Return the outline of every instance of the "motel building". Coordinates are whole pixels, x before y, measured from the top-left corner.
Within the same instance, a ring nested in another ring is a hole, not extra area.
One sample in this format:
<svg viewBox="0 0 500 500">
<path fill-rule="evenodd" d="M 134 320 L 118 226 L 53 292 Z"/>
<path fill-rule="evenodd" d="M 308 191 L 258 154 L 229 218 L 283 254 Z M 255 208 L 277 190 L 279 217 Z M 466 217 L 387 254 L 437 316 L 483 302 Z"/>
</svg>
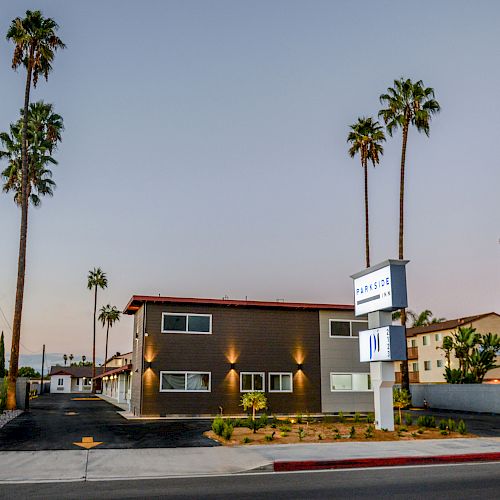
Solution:
<svg viewBox="0 0 500 500">
<path fill-rule="evenodd" d="M 134 316 L 130 404 L 130 412 L 136 416 L 210 416 L 222 413 L 226 415 L 243 415 L 245 410 L 239 405 L 244 392 L 263 391 L 268 399 L 267 414 L 286 415 L 349 412 L 373 412 L 374 406 L 368 363 L 359 362 L 358 332 L 368 328 L 366 317 L 354 317 L 354 305 L 251 301 L 147 296 L 132 296 L 123 313 Z M 111 372 L 107 372 L 103 378 L 114 376 Z M 112 391 L 120 391 L 117 385 Z"/>
<path fill-rule="evenodd" d="M 106 371 L 95 377 L 100 381 L 100 385 L 102 390 L 101 394 L 103 398 L 112 403 L 119 405 L 124 405 L 128 410 L 128 404 L 130 400 L 131 393 L 132 351 L 124 354 L 117 353 L 106 361 Z M 104 369 L 104 364 L 102 368 Z"/>
<path fill-rule="evenodd" d="M 445 383 L 444 373 L 447 362 L 444 351 L 440 348 L 444 337 L 449 336 L 460 327 L 474 327 L 479 334 L 500 333 L 500 315 L 494 312 L 471 316 L 458 318 L 420 327 L 416 327 L 407 329 L 408 362 L 410 383 Z M 483 383 L 500 383 L 500 368 L 488 371 Z M 395 362 L 396 374 L 396 383 L 401 383 L 400 362 Z M 450 368 L 458 368 L 458 361 L 452 353 L 450 361 Z M 500 357 L 497 357 L 497 364 L 500 364 Z"/>
<path fill-rule="evenodd" d="M 52 367 L 49 373 L 50 379 L 50 393 L 92 393 L 92 366 L 61 366 L 57 365 Z M 95 371 L 99 374 L 102 371 L 102 367 L 97 367 Z"/>
</svg>

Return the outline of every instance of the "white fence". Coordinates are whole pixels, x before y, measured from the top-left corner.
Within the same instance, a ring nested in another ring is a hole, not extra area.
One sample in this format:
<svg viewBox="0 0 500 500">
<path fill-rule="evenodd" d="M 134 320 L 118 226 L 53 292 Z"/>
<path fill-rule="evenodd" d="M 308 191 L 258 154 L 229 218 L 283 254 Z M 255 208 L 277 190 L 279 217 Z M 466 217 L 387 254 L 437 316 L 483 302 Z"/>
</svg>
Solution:
<svg viewBox="0 0 500 500">
<path fill-rule="evenodd" d="M 424 398 L 428 403 L 430 408 L 443 409 L 459 411 L 467 411 L 500 414 L 500 384 L 411 384 L 412 402 L 414 406 L 422 407 Z"/>
</svg>

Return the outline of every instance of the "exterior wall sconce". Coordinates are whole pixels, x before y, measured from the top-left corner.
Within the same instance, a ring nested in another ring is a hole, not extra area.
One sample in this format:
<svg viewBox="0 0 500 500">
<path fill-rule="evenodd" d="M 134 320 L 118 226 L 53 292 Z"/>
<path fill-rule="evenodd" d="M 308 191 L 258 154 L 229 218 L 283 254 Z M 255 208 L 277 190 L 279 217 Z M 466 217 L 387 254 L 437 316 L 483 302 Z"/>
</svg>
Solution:
<svg viewBox="0 0 500 500">
<path fill-rule="evenodd" d="M 145 367 L 146 369 L 151 368 L 152 368 L 152 362 L 150 361 L 146 361 L 145 363 Z"/>
<path fill-rule="evenodd" d="M 303 363 L 298 363 L 297 365 L 297 369 L 298 371 L 302 371 L 303 369 Z"/>
<path fill-rule="evenodd" d="M 233 370 L 236 368 L 236 363 L 232 362 L 234 363 L 230 363 L 230 369 Z"/>
</svg>

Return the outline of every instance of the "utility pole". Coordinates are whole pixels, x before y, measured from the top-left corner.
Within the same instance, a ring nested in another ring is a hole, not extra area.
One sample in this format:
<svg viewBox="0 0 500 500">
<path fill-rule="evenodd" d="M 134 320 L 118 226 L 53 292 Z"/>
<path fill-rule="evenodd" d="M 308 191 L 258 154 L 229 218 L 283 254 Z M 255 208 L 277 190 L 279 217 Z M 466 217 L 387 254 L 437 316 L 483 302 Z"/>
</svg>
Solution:
<svg viewBox="0 0 500 500">
<path fill-rule="evenodd" d="M 44 367 L 45 349 L 45 344 L 43 345 L 42 358 L 41 377 L 40 391 L 40 395 L 44 394 L 43 393 L 44 385 L 43 379 L 44 371 Z"/>
</svg>

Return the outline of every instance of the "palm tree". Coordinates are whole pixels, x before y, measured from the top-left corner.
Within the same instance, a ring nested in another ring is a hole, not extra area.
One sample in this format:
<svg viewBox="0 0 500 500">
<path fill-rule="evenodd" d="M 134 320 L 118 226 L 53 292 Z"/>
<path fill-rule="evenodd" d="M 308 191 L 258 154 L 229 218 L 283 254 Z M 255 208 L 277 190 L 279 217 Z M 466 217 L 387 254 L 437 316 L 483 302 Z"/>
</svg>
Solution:
<svg viewBox="0 0 500 500">
<path fill-rule="evenodd" d="M 106 365 L 108 353 L 108 344 L 109 330 L 115 322 L 120 320 L 120 311 L 115 307 L 109 304 L 100 308 L 98 319 L 102 324 L 103 327 L 106 326 L 106 341 L 105 354 L 104 371 L 106 371 Z"/>
<path fill-rule="evenodd" d="M 63 356 L 64 364 L 64 366 L 66 366 L 68 358 L 68 357 L 65 353 Z"/>
<path fill-rule="evenodd" d="M 397 128 L 402 128 L 402 146 L 400 176 L 399 229 L 399 259 L 404 259 L 404 187 L 406 154 L 408 134 L 410 126 L 415 126 L 418 132 L 423 132 L 429 137 L 430 123 L 432 116 L 440 111 L 440 105 L 434 98 L 434 89 L 425 87 L 421 80 L 414 83 L 409 79 L 400 78 L 399 80 L 394 80 L 394 87 L 387 88 L 387 93 L 380 95 L 380 102 L 387 107 L 379 110 L 379 116 L 383 119 L 390 137 Z M 402 388 L 409 391 L 408 360 L 401 363 L 402 383 Z M 401 325 L 406 325 L 405 310 L 401 311 Z"/>
<path fill-rule="evenodd" d="M 74 358 L 74 355 L 72 354 L 70 354 L 69 357 L 68 356 L 70 363 L 70 367 L 72 364 L 72 362 Z"/>
<path fill-rule="evenodd" d="M 86 356 L 84 355 L 82 355 L 82 364 L 84 365 L 86 360 Z"/>
<path fill-rule="evenodd" d="M 383 154 L 383 148 L 381 143 L 385 141 L 385 136 L 382 128 L 379 123 L 371 118 L 358 118 L 357 122 L 350 126 L 351 130 L 346 141 L 352 145 L 349 149 L 349 156 L 354 157 L 358 152 L 360 156 L 361 165 L 364 170 L 364 185 L 365 207 L 365 245 L 366 267 L 370 267 L 369 227 L 368 185 L 368 162 L 371 161 L 374 167 L 379 163 L 379 156 Z"/>
<path fill-rule="evenodd" d="M 93 270 L 89 271 L 88 275 L 87 284 L 87 288 L 90 290 L 94 289 L 95 293 L 94 300 L 94 310 L 93 333 L 93 352 L 92 367 L 93 379 L 92 383 L 94 383 L 95 375 L 95 368 L 96 364 L 95 355 L 96 331 L 96 323 L 97 301 L 97 292 L 98 288 L 105 289 L 108 283 L 106 274 L 99 268 L 94 268 Z"/>
<path fill-rule="evenodd" d="M 26 68 L 26 79 L 23 117 L 21 159 L 21 214 L 20 237 L 16 291 L 8 384 L 7 409 L 14 409 L 16 405 L 16 381 L 18 369 L 21 326 L 26 262 L 26 242 L 28 207 L 28 156 L 27 145 L 28 111 L 30 98 L 31 82 L 36 87 L 40 73 L 47 79 L 51 70 L 55 52 L 60 48 L 65 48 L 64 44 L 56 34 L 58 27 L 57 23 L 52 19 L 43 17 L 40 11 L 27 11 L 25 18 L 16 18 L 12 21 L 7 33 L 7 40 L 11 40 L 15 45 L 11 66 L 15 69 L 22 65 Z"/>
</svg>

